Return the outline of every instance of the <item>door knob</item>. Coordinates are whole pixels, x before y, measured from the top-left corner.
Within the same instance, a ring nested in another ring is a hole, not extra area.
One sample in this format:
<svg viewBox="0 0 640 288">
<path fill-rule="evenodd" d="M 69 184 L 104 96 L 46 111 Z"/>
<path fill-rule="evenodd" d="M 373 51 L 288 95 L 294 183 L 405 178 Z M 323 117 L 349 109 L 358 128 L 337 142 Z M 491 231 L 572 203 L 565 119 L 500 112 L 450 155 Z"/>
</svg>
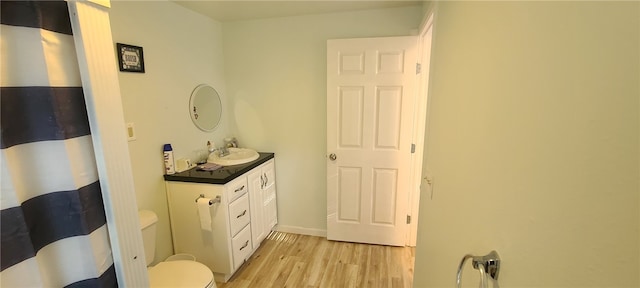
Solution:
<svg viewBox="0 0 640 288">
<path fill-rule="evenodd" d="M 331 161 L 335 161 L 337 158 L 336 154 L 333 153 L 329 155 L 329 158 Z"/>
</svg>

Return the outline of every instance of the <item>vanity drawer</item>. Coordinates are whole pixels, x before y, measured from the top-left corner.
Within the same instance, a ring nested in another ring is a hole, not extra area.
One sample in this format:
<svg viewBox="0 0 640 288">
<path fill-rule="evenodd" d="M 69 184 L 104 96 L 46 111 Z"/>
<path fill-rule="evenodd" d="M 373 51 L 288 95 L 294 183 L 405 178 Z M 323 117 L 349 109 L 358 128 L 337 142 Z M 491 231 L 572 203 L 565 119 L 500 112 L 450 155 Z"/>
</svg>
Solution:
<svg viewBox="0 0 640 288">
<path fill-rule="evenodd" d="M 250 222 L 249 199 L 249 194 L 245 193 L 245 194 L 233 202 L 229 206 L 229 213 L 230 231 L 232 236 L 236 235 L 238 232 Z"/>
<path fill-rule="evenodd" d="M 249 224 L 244 229 L 239 232 L 232 240 L 233 256 L 233 260 L 234 270 L 238 269 L 250 255 L 252 251 L 251 234 L 251 229 Z"/>
<path fill-rule="evenodd" d="M 229 200 L 229 203 L 233 202 L 236 199 L 243 195 L 248 191 L 247 178 L 245 177 L 240 177 L 227 184 L 227 196 Z"/>
</svg>

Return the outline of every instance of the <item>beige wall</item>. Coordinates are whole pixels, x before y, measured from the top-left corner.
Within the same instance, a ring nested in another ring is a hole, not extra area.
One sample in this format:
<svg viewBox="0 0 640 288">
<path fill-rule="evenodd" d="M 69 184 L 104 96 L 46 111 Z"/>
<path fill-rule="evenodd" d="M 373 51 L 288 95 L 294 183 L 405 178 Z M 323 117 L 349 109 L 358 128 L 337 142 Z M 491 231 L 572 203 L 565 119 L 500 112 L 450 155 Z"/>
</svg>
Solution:
<svg viewBox="0 0 640 288">
<path fill-rule="evenodd" d="M 431 171 L 434 181 L 433 198 L 422 196 L 415 273 L 415 287 L 454 287 L 457 265 L 465 253 L 483 255 L 494 249 L 498 251 L 503 260 L 499 284 L 504 287 L 640 287 L 639 143 L 640 73 L 640 3 L 634 2 L 620 3 L 588 2 L 439 2 L 432 62 L 430 120 L 425 171 Z M 464 280 L 470 287 L 477 287 L 478 273 L 467 265 Z"/>
<path fill-rule="evenodd" d="M 279 227 L 302 228 L 308 233 L 326 232 L 326 40 L 334 38 L 349 38 L 408 35 L 419 26 L 422 12 L 419 6 L 401 8 L 247 21 L 224 23 L 223 28 L 227 86 L 235 121 L 233 128 L 242 143 L 262 151 L 276 152 Z"/>
<path fill-rule="evenodd" d="M 215 87 L 222 96 L 223 105 L 229 101 L 226 95 L 221 41 L 222 37 L 221 24 L 173 3 L 164 1 L 112 1 L 110 17 L 114 42 L 143 46 L 146 74 L 120 72 L 119 77 L 126 122 L 133 122 L 136 128 L 137 140 L 129 142 L 129 146 L 138 205 L 139 209 L 150 209 L 159 215 L 156 256 L 156 261 L 163 260 L 173 253 L 163 173 L 162 145 L 167 142 L 172 144 L 176 158 L 187 157 L 195 158 L 199 150 L 204 150 L 207 139 L 220 143 L 228 134 L 230 114 L 224 113 L 220 128 L 210 134 L 198 130 L 192 123 L 188 112 L 189 98 L 192 91 L 198 84 L 206 83 Z"/>
</svg>

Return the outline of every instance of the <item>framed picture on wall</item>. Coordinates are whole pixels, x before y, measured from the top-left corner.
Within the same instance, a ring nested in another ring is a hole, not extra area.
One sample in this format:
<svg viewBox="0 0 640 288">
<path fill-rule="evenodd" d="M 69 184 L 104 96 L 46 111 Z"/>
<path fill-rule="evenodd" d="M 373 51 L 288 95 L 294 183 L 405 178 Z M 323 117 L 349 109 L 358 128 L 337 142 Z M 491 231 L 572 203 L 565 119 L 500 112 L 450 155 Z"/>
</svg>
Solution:
<svg viewBox="0 0 640 288">
<path fill-rule="evenodd" d="M 142 47 L 119 43 L 115 43 L 117 44 L 117 51 L 119 67 L 119 70 L 125 72 L 131 72 L 144 73 L 145 71 L 143 53 L 143 49 Z"/>
</svg>

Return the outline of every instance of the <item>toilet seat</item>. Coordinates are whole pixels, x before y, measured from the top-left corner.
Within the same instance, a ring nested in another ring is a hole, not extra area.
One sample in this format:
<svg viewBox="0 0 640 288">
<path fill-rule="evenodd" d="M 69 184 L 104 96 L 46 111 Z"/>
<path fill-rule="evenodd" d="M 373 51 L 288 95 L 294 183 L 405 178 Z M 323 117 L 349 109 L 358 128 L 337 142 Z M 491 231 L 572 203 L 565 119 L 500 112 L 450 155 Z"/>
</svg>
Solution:
<svg viewBox="0 0 640 288">
<path fill-rule="evenodd" d="M 215 287 L 213 280 L 213 275 L 210 269 L 202 263 L 186 260 L 178 260 L 174 261 L 159 262 L 156 266 L 148 268 L 150 287 L 195 287 L 200 288 L 211 287 Z"/>
</svg>

